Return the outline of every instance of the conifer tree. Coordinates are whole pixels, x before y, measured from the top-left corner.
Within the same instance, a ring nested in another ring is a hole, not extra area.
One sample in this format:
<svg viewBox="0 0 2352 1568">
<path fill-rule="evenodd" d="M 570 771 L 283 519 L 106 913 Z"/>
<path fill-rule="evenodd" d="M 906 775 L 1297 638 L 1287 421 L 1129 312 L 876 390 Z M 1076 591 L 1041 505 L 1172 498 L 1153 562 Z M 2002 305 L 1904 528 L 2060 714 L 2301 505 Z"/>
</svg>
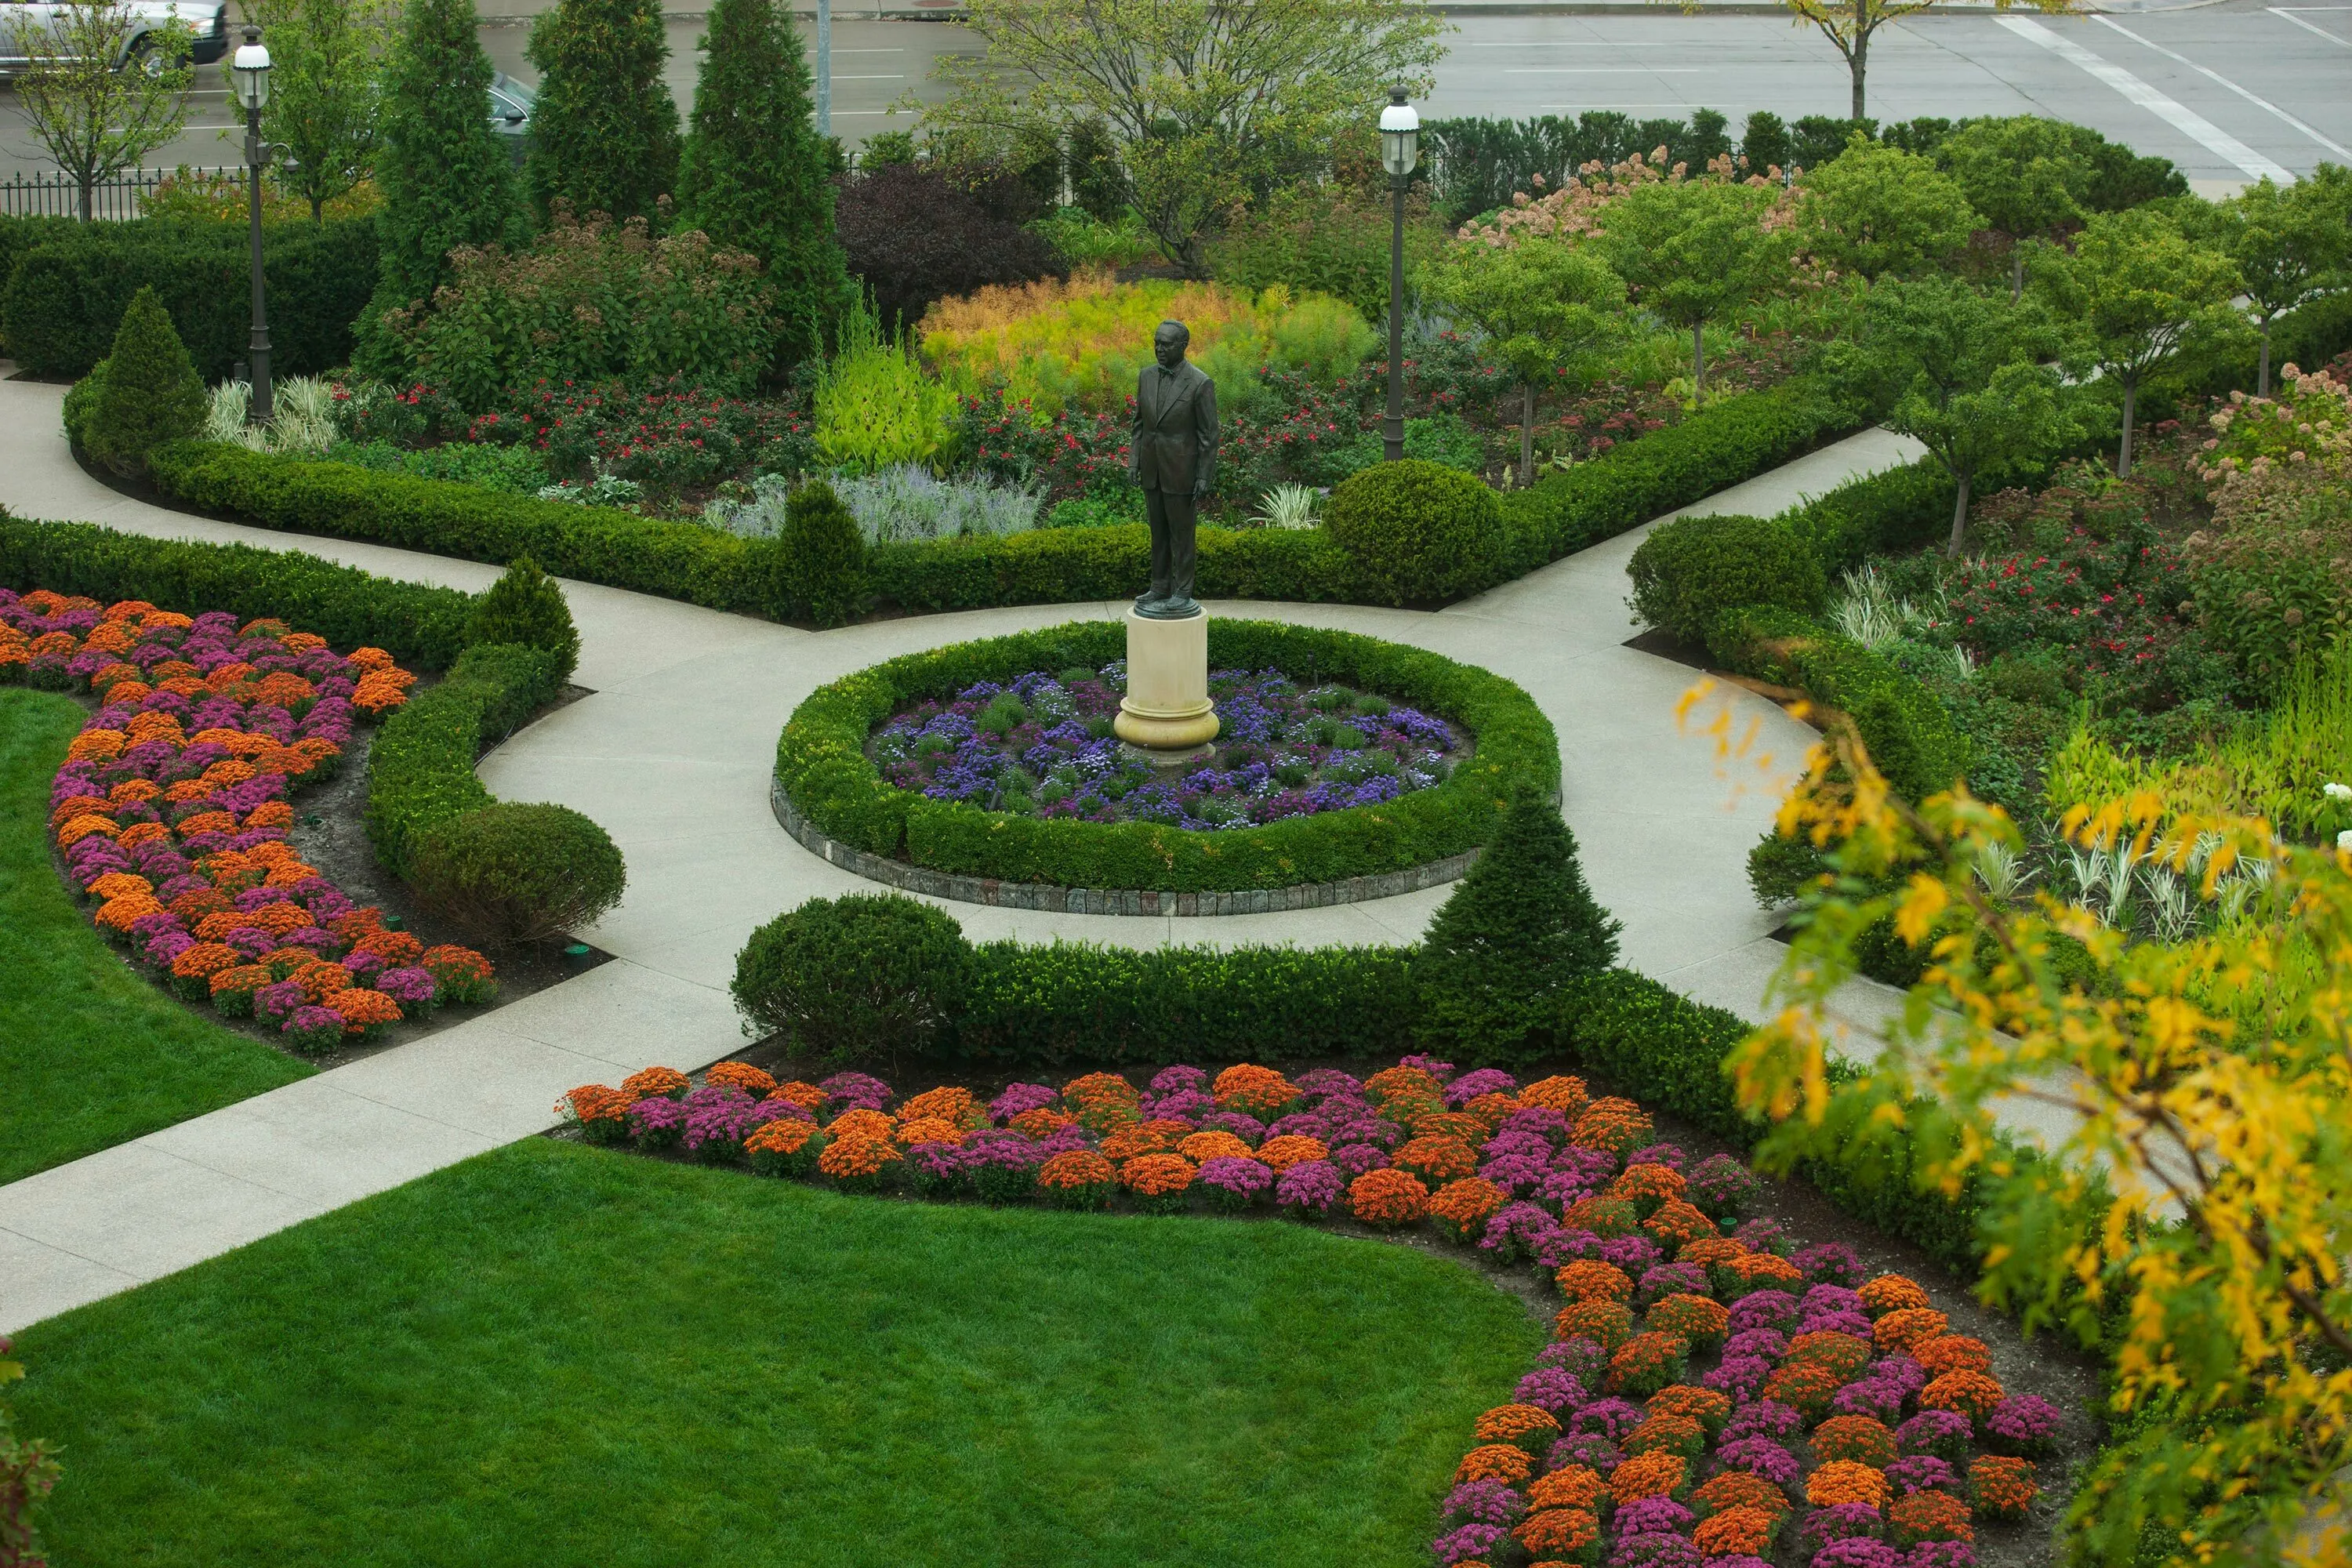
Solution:
<svg viewBox="0 0 2352 1568">
<path fill-rule="evenodd" d="M 145 471 L 149 450 L 161 443 L 193 436 L 203 424 L 206 403 L 203 383 L 179 334 L 152 286 L 142 286 L 126 309 L 83 434 L 89 453 L 119 474 L 132 475 Z"/>
<path fill-rule="evenodd" d="M 853 515 L 830 485 L 814 479 L 791 493 L 786 521 L 779 537 L 779 558 L 786 586 L 785 602 L 820 628 L 844 625 L 863 607 L 866 588 L 866 541 Z"/>
<path fill-rule="evenodd" d="M 581 642 L 560 585 L 527 555 L 516 559 L 506 573 L 484 593 L 476 608 L 469 630 L 469 645 L 512 644 L 540 649 L 555 657 L 554 679 L 561 686 L 575 669 Z"/>
<path fill-rule="evenodd" d="M 555 10 L 542 14 L 534 25 L 525 56 L 542 72 L 524 178 L 533 208 L 543 225 L 555 200 L 566 201 L 582 218 L 600 211 L 617 220 L 657 217 L 656 199 L 672 194 L 677 173 L 679 141 L 676 105 L 661 75 L 668 51 L 656 0 L 562 0 Z"/>
<path fill-rule="evenodd" d="M 1425 1044 L 1477 1061 L 1508 1060 L 1531 1055 L 1546 1044 L 1563 994 L 1577 979 L 1605 971 L 1616 959 L 1619 925 L 1594 900 L 1583 878 L 1573 836 L 1555 806 L 1532 789 L 1516 791 L 1486 851 L 1433 920 L 1413 966 L 1420 1012 L 1416 1031 Z"/>
<path fill-rule="evenodd" d="M 381 288 L 373 312 L 428 300 L 446 276 L 448 253 L 455 247 L 500 242 L 513 237 L 518 216 L 511 159 L 489 130 L 491 67 L 478 40 L 474 0 L 411 0 L 389 68 L 383 146 L 376 160 L 376 180 L 383 192 Z"/>
<path fill-rule="evenodd" d="M 718 0 L 711 11 L 704 58 L 678 173 L 677 222 L 681 228 L 698 228 L 718 243 L 747 250 L 762 261 L 792 322 L 781 353 L 788 363 L 817 353 L 850 295 L 843 251 L 835 236 L 835 205 L 826 149 L 812 121 L 810 73 L 789 15 L 777 0 Z"/>
</svg>

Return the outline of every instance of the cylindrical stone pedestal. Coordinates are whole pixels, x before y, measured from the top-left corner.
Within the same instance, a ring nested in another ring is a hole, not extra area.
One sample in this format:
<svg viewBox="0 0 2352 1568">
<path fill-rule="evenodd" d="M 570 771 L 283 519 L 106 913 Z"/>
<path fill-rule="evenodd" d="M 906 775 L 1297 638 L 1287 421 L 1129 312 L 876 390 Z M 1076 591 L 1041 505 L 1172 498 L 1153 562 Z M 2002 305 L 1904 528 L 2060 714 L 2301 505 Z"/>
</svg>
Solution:
<svg viewBox="0 0 2352 1568">
<path fill-rule="evenodd" d="M 1177 620 L 1146 617 L 1131 608 L 1128 612 L 1128 689 L 1113 724 L 1117 734 L 1148 760 L 1173 766 L 1200 758 L 1221 727 L 1207 690 L 1206 613 L 1201 612 Z"/>
</svg>

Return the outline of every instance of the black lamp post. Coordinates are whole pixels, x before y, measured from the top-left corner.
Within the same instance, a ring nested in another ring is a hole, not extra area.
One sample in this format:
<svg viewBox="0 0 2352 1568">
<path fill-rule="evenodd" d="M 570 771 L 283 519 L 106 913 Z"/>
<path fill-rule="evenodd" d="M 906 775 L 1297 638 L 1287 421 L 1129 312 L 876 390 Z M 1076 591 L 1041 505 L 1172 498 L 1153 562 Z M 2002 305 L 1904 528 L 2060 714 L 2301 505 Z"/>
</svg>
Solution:
<svg viewBox="0 0 2352 1568">
<path fill-rule="evenodd" d="M 257 27 L 247 26 L 244 42 L 234 56 L 229 72 L 237 101 L 247 112 L 246 151 L 250 184 L 251 306 L 249 424 L 267 425 L 274 417 L 263 273 L 262 179 L 273 149 L 261 137 L 261 113 L 268 96 L 271 61 Z"/>
<path fill-rule="evenodd" d="M 1380 119 L 1381 160 L 1392 183 L 1392 232 L 1389 321 L 1387 405 L 1383 427 L 1385 461 L 1400 461 L 1403 454 L 1403 416 L 1402 371 L 1403 277 L 1402 242 L 1405 200 L 1409 179 L 1417 163 L 1418 116 L 1402 85 L 1391 89 L 1390 104 L 1382 110 Z"/>
</svg>

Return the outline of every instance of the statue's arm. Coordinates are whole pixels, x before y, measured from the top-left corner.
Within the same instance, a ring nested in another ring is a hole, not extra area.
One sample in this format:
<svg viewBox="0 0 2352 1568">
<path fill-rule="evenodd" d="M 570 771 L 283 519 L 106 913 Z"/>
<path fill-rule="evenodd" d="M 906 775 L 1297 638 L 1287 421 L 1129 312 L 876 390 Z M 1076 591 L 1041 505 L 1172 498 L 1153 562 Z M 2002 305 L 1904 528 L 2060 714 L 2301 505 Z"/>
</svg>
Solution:
<svg viewBox="0 0 2352 1568">
<path fill-rule="evenodd" d="M 1214 383 L 1204 378 L 1196 400 L 1198 447 L 1194 489 L 1195 497 L 1205 497 L 1213 486 L 1219 437 Z"/>
</svg>

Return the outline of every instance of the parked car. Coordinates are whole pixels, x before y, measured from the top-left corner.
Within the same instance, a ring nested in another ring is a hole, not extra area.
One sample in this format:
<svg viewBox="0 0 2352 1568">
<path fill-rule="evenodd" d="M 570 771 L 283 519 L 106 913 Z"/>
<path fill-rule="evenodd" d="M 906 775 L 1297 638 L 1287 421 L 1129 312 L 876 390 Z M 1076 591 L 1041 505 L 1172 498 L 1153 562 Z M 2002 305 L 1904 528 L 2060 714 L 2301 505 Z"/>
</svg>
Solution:
<svg viewBox="0 0 2352 1568">
<path fill-rule="evenodd" d="M 159 70 L 182 61 L 203 65 L 220 60 L 229 46 L 226 5 L 195 0 L 129 0 L 129 25 L 115 49 L 112 67 Z M 47 0 L 0 0 L 0 79 L 18 75 L 27 68 L 30 60 L 20 39 L 28 29 L 54 33 L 64 6 Z M 193 38 L 175 57 L 164 47 L 176 26 Z"/>
<path fill-rule="evenodd" d="M 536 89 L 500 72 L 494 72 L 489 91 L 491 109 L 489 122 L 493 133 L 505 139 L 515 163 L 520 166 L 527 153 L 530 133 L 530 121 L 535 110 Z"/>
</svg>

